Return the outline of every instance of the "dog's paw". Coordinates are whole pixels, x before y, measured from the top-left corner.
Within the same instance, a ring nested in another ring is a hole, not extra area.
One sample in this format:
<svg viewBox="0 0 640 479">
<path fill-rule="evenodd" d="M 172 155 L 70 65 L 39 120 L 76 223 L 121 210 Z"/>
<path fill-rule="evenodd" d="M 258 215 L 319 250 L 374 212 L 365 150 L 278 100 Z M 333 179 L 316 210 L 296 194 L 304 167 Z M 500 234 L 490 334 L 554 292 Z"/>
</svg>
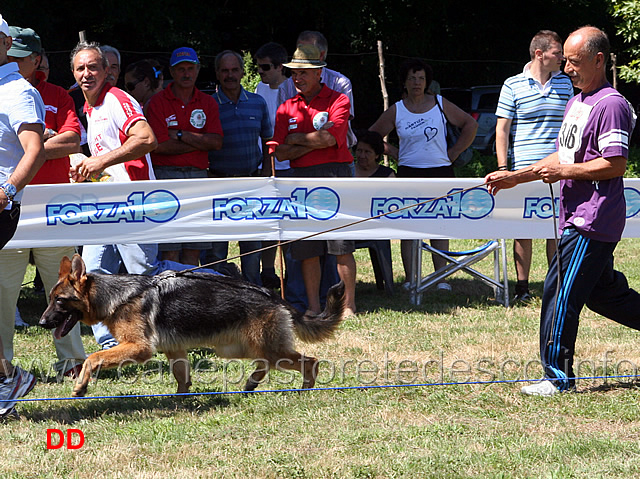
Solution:
<svg viewBox="0 0 640 479">
<path fill-rule="evenodd" d="M 72 397 L 83 397 L 85 396 L 87 391 L 87 387 L 85 386 L 76 386 L 73 391 L 72 393 Z"/>
</svg>

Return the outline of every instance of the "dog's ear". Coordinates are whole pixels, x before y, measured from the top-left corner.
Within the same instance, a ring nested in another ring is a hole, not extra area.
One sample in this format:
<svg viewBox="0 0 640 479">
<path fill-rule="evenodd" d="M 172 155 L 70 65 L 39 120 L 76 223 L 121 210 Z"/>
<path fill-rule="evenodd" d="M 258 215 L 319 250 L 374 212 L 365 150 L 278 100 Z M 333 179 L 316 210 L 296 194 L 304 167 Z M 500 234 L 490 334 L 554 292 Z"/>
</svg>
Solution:
<svg viewBox="0 0 640 479">
<path fill-rule="evenodd" d="M 66 255 L 61 259 L 59 273 L 59 278 L 61 278 L 65 277 L 71 273 L 72 264 L 70 259 Z"/>
<path fill-rule="evenodd" d="M 72 264 L 71 274 L 76 281 L 80 281 L 84 277 L 86 273 L 86 269 L 85 264 L 82 258 L 79 254 L 74 254 Z"/>
</svg>

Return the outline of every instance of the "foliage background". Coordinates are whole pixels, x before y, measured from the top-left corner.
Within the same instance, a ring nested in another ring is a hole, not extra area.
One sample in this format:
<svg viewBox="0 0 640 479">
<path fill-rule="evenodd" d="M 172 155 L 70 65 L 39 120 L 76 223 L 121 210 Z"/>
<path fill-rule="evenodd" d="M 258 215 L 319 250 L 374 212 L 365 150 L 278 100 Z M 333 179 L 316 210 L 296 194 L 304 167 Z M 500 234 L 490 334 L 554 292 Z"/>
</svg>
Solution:
<svg viewBox="0 0 640 479">
<path fill-rule="evenodd" d="M 120 0 L 106 0 L 89 4 L 62 0 L 45 13 L 40 3 L 29 0 L 22 2 L 3 2 L 0 11 L 10 24 L 34 28 L 40 35 L 52 61 L 51 82 L 66 86 L 73 83 L 68 64 L 68 54 L 78 40 L 78 32 L 85 29 L 88 39 L 119 48 L 123 55 L 123 66 L 142 58 L 153 57 L 166 65 L 171 51 L 176 47 L 190 45 L 198 51 L 204 63 L 200 78 L 203 85 L 214 81 L 213 60 L 216 54 L 224 49 L 253 52 L 264 43 L 274 41 L 284 44 L 291 56 L 298 32 L 308 29 L 322 31 L 329 40 L 328 66 L 350 77 L 354 86 L 356 117 L 352 126 L 359 128 L 369 127 L 383 109 L 378 75 L 376 41 L 381 40 L 384 46 L 390 102 L 399 98 L 396 74 L 399 63 L 407 57 L 416 56 L 427 59 L 433 66 L 436 78 L 443 87 L 464 87 L 487 84 L 501 84 L 506 77 L 518 73 L 528 60 L 528 46 L 531 38 L 539 29 L 552 29 L 564 37 L 580 25 L 591 24 L 604 29 L 610 35 L 614 52 L 619 52 L 619 63 L 628 63 L 629 57 L 623 35 L 616 35 L 616 24 L 623 20 L 612 17 L 610 3 L 616 1 L 580 0 L 566 2 L 559 0 L 540 0 L 534 3 L 505 0 L 482 2 L 466 0 L 397 0 L 390 2 L 367 0 L 308 2 L 280 2 L 215 0 L 206 2 L 157 0 L 151 3 Z M 634 105 L 640 102 L 636 88 L 622 83 L 619 87 Z"/>
</svg>

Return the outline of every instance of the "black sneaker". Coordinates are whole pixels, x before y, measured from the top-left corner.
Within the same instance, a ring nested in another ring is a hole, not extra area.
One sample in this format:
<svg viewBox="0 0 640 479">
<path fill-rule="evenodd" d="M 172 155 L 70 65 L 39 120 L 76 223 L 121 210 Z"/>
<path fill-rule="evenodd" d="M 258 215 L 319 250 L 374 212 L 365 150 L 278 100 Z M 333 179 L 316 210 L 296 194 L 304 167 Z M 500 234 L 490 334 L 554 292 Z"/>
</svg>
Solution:
<svg viewBox="0 0 640 479">
<path fill-rule="evenodd" d="M 527 305 L 528 304 L 533 300 L 533 296 L 527 291 L 527 292 L 521 294 L 517 294 L 514 296 L 513 303 L 514 305 L 517 304 Z"/>
</svg>

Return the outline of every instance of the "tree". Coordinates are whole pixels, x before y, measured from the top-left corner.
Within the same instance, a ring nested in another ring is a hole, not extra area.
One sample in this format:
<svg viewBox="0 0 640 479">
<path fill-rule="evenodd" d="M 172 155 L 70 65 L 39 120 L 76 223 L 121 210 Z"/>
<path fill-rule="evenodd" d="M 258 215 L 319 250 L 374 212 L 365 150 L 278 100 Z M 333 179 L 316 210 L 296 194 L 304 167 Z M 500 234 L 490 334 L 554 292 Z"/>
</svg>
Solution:
<svg viewBox="0 0 640 479">
<path fill-rule="evenodd" d="M 631 82 L 640 83 L 640 46 L 638 43 L 640 36 L 640 3 L 636 0 L 610 0 L 613 17 L 620 21 L 616 26 L 616 32 L 623 38 L 624 42 L 632 45 L 624 51 L 631 59 L 627 65 L 620 66 L 619 75 L 621 79 Z"/>
</svg>

